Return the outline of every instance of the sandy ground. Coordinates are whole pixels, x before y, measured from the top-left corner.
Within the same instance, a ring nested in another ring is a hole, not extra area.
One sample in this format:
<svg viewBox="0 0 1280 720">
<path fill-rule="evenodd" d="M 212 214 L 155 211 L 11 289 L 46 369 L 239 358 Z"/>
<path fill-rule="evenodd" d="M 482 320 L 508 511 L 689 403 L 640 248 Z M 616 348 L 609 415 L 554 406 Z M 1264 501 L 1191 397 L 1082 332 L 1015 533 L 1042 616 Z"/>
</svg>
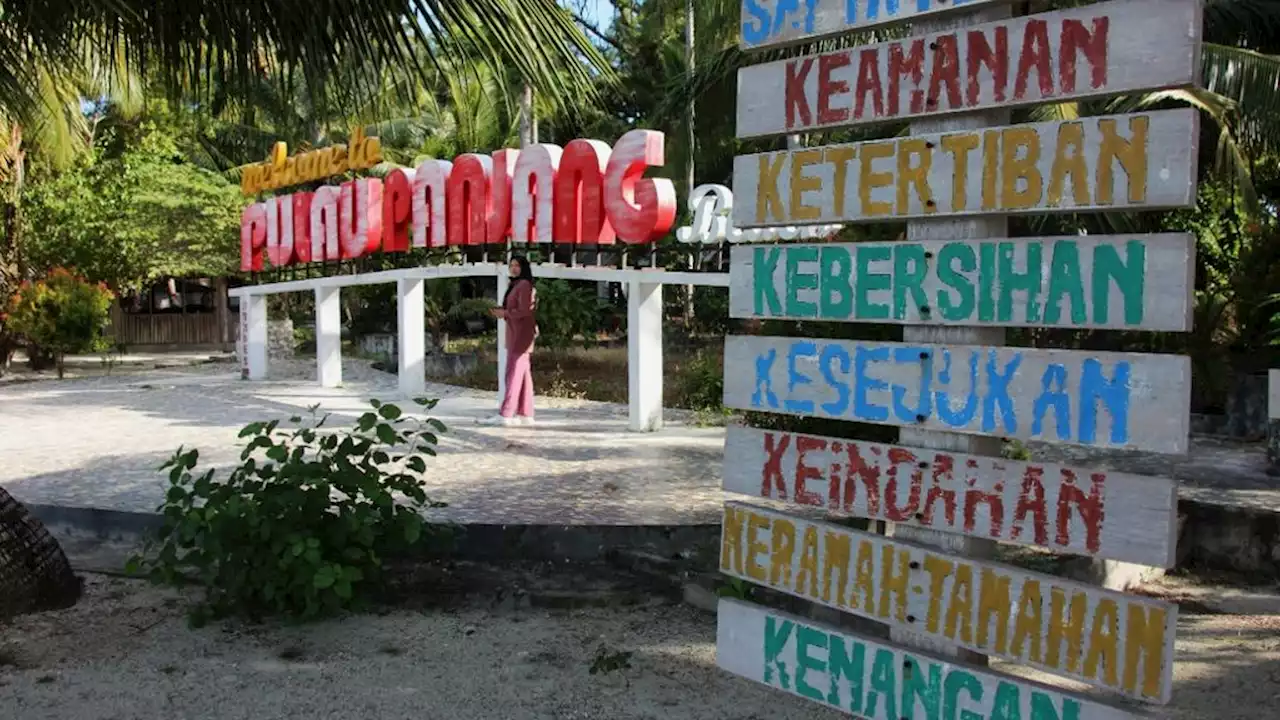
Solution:
<svg viewBox="0 0 1280 720">
<path fill-rule="evenodd" d="M 668 718 L 837 718 L 811 705 L 728 676 L 714 667 L 714 619 L 690 608 L 670 605 L 577 611 L 471 609 L 365 615 L 303 627 L 216 625 L 194 631 L 187 627 L 180 596 L 130 580 L 87 575 L 87 597 L 72 610 L 22 618 L 0 632 L 0 698 L 0 718 L 72 720 L 150 718 L 242 718 L 252 720 L 287 718 L 543 719 Z M 632 652 L 631 670 L 592 676 L 588 670 L 601 645 L 609 652 Z"/>
<path fill-rule="evenodd" d="M 218 718 L 256 720 L 284 718 L 549 719 L 823 719 L 843 716 L 722 673 L 714 665 L 714 618 L 688 607 L 659 604 L 569 611 L 466 608 L 364 615 L 307 626 L 221 624 L 193 631 L 186 626 L 182 596 L 132 580 L 88 575 L 85 600 L 71 610 L 21 618 L 0 630 L 0 718 L 73 720 Z M 1184 615 L 1179 632 L 1177 678 L 1173 718 L 1273 718 L 1280 703 L 1280 616 Z M 588 673 L 600 646 L 611 652 L 632 652 L 631 669 L 604 675 Z"/>
</svg>

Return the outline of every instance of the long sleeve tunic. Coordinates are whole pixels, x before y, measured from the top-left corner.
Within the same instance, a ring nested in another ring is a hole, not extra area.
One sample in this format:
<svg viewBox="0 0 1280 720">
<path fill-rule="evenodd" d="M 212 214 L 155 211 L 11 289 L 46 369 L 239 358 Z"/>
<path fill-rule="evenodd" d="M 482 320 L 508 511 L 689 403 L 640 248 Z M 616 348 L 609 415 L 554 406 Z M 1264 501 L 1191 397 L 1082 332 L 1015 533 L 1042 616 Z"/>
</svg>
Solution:
<svg viewBox="0 0 1280 720">
<path fill-rule="evenodd" d="M 514 288 L 506 298 L 504 303 L 505 317 L 505 333 L 507 352 L 515 354 L 532 352 L 536 331 L 536 294 L 532 283 L 526 280 L 516 281 Z"/>
</svg>

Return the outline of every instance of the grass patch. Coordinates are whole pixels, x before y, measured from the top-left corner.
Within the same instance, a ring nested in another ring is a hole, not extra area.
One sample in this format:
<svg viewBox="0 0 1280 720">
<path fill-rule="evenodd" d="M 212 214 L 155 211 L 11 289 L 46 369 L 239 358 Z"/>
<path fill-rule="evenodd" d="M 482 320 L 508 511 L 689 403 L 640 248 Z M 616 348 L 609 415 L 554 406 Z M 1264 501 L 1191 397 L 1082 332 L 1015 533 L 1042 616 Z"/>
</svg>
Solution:
<svg viewBox="0 0 1280 720">
<path fill-rule="evenodd" d="M 538 395 L 624 404 L 628 401 L 627 349 L 625 345 L 558 350 L 535 348 L 532 362 L 535 391 Z M 711 425 L 724 423 L 724 413 L 718 405 L 709 405 L 711 399 L 721 396 L 717 379 L 708 376 L 708 367 L 723 367 L 723 338 L 716 337 L 696 340 L 686 345 L 664 347 L 664 406 L 699 411 L 699 422 Z M 450 342 L 449 352 L 476 352 L 480 358 L 474 372 L 455 377 L 441 376 L 431 377 L 432 381 L 491 391 L 498 390 L 496 342 L 492 336 L 476 338 L 462 338 Z"/>
</svg>

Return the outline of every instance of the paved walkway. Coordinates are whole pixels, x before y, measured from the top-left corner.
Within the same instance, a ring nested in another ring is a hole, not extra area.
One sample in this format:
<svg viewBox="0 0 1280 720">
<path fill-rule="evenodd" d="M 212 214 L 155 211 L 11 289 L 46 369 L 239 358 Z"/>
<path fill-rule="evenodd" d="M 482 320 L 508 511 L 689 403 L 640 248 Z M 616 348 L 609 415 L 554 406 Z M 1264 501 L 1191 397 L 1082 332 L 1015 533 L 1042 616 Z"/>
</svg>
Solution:
<svg viewBox="0 0 1280 720">
<path fill-rule="evenodd" d="M 317 403 L 346 423 L 368 409 L 367 399 L 396 400 L 395 378 L 351 360 L 344 367 L 345 388 L 326 390 L 315 387 L 312 362 L 272 362 L 272 372 L 282 380 L 246 383 L 225 364 L 57 382 L 42 382 L 0 387 L 0 484 L 24 502 L 151 512 L 161 499 L 165 480 L 154 470 L 179 446 L 200 448 L 201 466 L 227 467 L 238 462 L 237 431 L 249 422 L 290 417 Z M 536 428 L 484 428 L 474 420 L 493 413 L 497 394 L 435 384 L 425 393 L 442 401 L 431 414 L 449 425 L 425 488 L 431 497 L 451 504 L 446 515 L 459 522 L 509 524 L 688 524 L 717 522 L 722 498 L 719 485 L 724 430 L 676 425 L 656 434 L 627 432 L 626 407 L 593 402 L 540 398 Z"/>
<path fill-rule="evenodd" d="M 1208 504 L 1280 512 L 1280 477 L 1268 476 L 1265 443 L 1244 443 L 1212 436 L 1192 436 L 1189 453 L 1185 456 L 1135 452 L 1118 452 L 1079 447 L 1035 443 L 1030 448 L 1037 460 L 1075 464 L 1079 466 L 1178 479 L 1180 498 Z"/>
<path fill-rule="evenodd" d="M 202 463 L 222 468 L 238 462 L 237 431 L 248 422 L 292 416 L 319 402 L 324 410 L 350 419 L 366 410 L 368 398 L 395 399 L 395 378 L 352 358 L 344 362 L 345 388 L 326 390 L 315 387 L 312 360 L 272 360 L 273 382 L 250 383 L 239 380 L 234 365 L 218 363 L 109 376 L 0 386 L 0 484 L 25 502 L 151 512 L 162 498 L 163 480 L 154 470 L 180 445 L 200 448 Z M 667 411 L 678 420 L 661 433 L 643 434 L 626 431 L 626 406 L 540 397 L 537 428 L 483 428 L 474 423 L 497 407 L 494 393 L 433 384 L 427 394 L 442 400 L 433 414 L 449 425 L 426 487 L 431 497 L 450 503 L 447 516 L 460 522 L 506 524 L 602 524 L 625 525 L 715 523 L 719 516 L 723 430 L 679 424 L 682 413 Z M 1178 478 L 1184 499 L 1280 512 L 1280 479 L 1267 476 L 1264 446 L 1195 436 L 1189 457 L 1109 452 L 1069 446 L 1031 445 L 1036 459 Z"/>
</svg>

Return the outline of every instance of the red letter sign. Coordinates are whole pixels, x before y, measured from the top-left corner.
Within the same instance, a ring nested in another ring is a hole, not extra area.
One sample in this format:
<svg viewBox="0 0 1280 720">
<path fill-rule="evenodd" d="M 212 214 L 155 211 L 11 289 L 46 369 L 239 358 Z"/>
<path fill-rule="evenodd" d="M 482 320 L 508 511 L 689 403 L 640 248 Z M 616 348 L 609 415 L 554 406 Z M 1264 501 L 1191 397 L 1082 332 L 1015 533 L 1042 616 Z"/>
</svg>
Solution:
<svg viewBox="0 0 1280 720">
<path fill-rule="evenodd" d="M 378 250 L 382 234 L 382 181 L 378 179 L 359 179 L 341 184 L 340 190 L 339 211 L 339 239 L 344 259 L 353 259 Z"/>
<path fill-rule="evenodd" d="M 405 252 L 409 249 L 412 230 L 412 203 L 414 170 L 409 169 L 398 169 L 391 172 L 387 177 L 384 184 L 382 210 L 383 250 L 387 252 Z"/>
<path fill-rule="evenodd" d="M 619 238 L 628 243 L 639 244 L 655 240 L 668 231 L 674 222 L 676 211 L 674 186 L 670 180 L 658 178 L 652 179 L 644 178 L 643 174 L 648 167 L 662 165 L 664 161 L 664 133 L 648 130 L 633 130 L 624 135 L 617 143 L 609 160 L 605 181 L 605 201 L 609 219 Z"/>
<path fill-rule="evenodd" d="M 525 244 L 533 242 L 550 243 L 553 238 L 553 225 L 554 191 L 557 173 L 562 157 L 562 148 L 552 144 L 535 144 L 522 151 L 518 159 L 512 183 L 512 238 L 514 244 Z"/>
<path fill-rule="evenodd" d="M 449 245 L 484 245 L 491 202 L 489 185 L 492 172 L 492 158 L 475 154 L 466 154 L 457 158 L 447 184 L 448 238 Z"/>
<path fill-rule="evenodd" d="M 263 269 L 263 248 L 266 242 L 267 224 L 267 218 L 265 203 L 256 203 L 245 208 L 242 214 L 241 234 L 242 252 L 241 271 L 259 271 Z"/>
<path fill-rule="evenodd" d="M 555 197 L 555 237 L 558 242 L 569 244 L 612 244 L 615 240 L 615 232 L 606 215 L 604 200 L 604 178 L 612 153 L 607 144 L 599 141 L 578 139 L 571 142 L 565 149 L 556 180 Z"/>
</svg>

